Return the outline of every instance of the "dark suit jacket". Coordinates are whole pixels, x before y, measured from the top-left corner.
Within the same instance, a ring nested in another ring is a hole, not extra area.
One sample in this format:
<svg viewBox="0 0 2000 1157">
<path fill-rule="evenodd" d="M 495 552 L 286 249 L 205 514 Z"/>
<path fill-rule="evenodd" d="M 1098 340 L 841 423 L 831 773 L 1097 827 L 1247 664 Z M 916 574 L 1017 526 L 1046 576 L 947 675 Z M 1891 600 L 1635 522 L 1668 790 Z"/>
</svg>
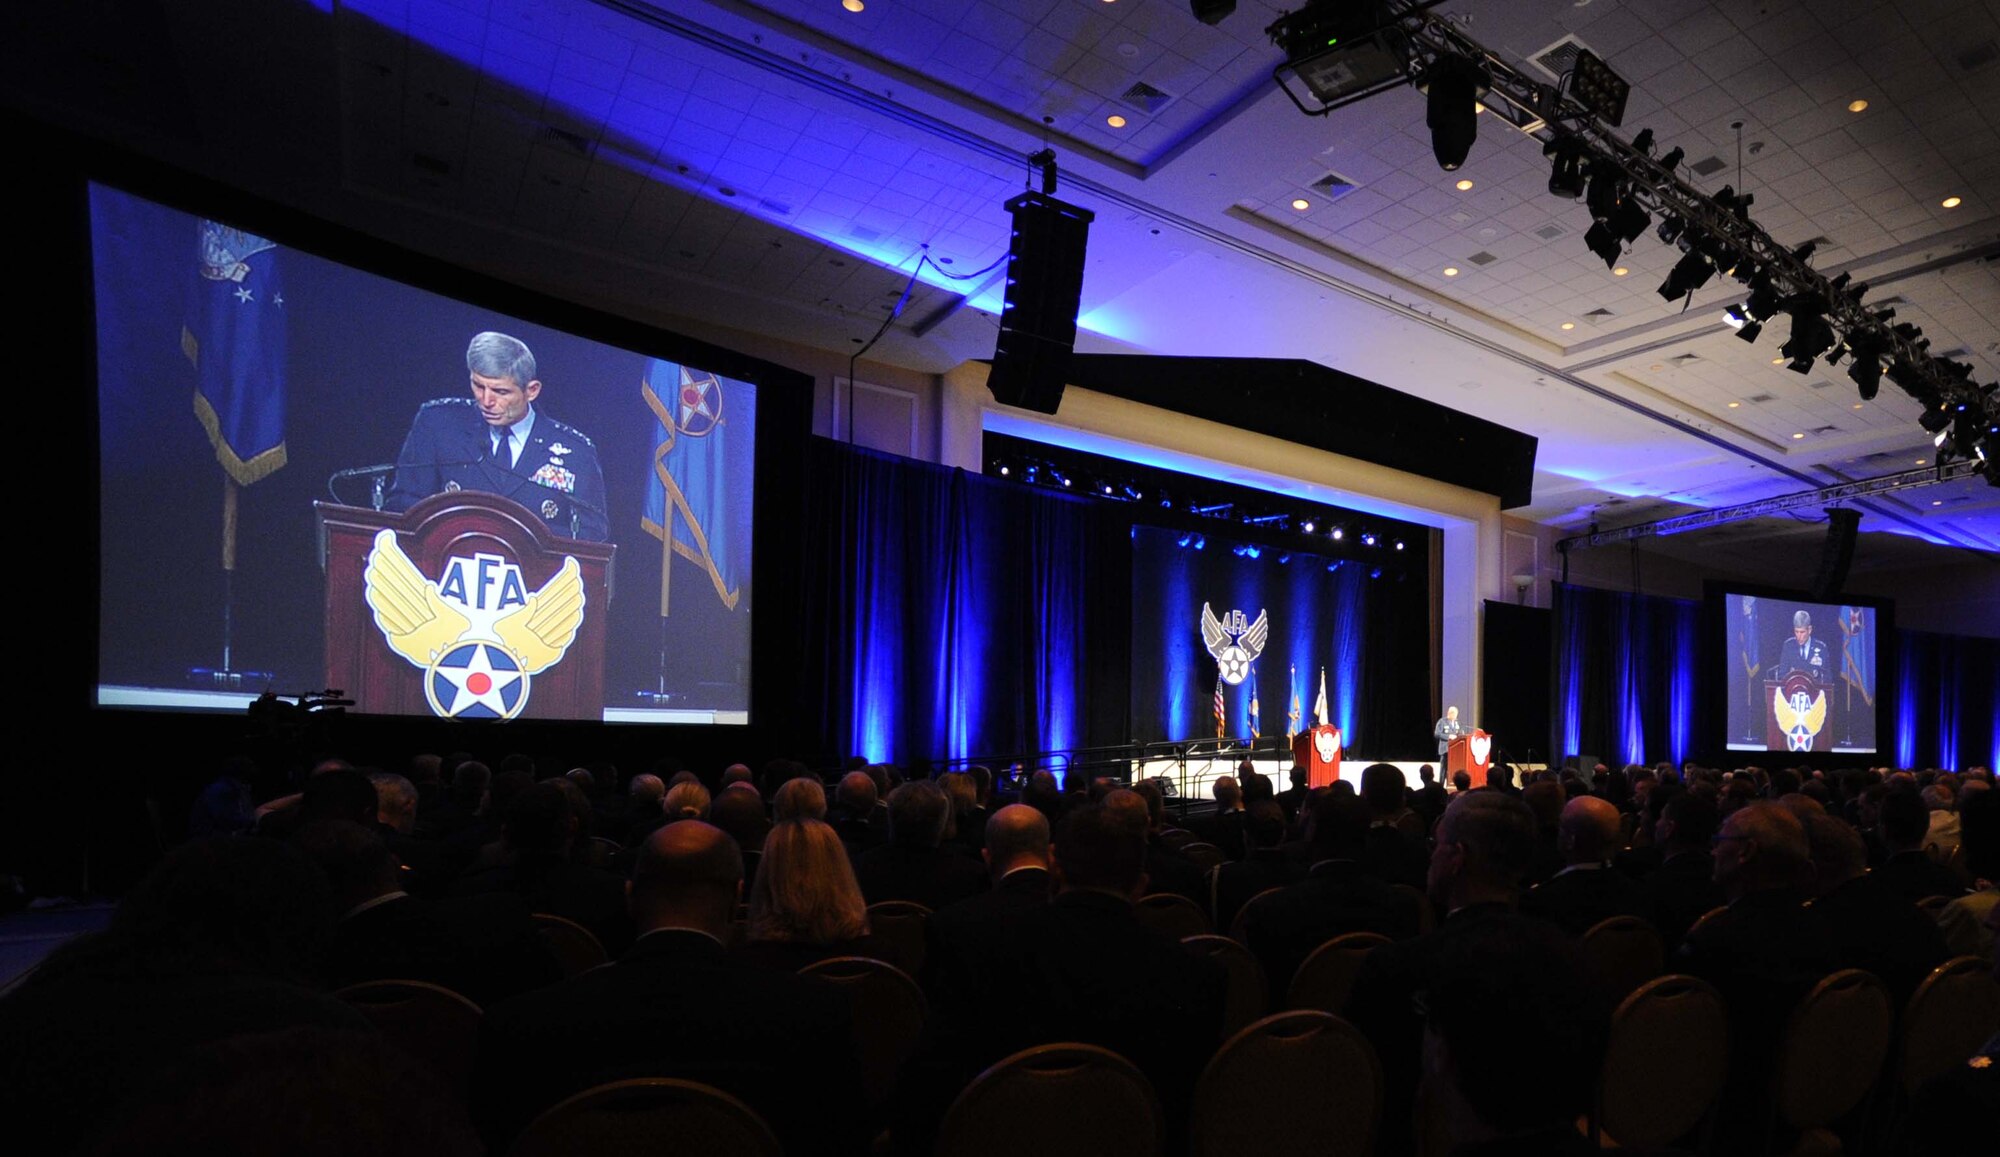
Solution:
<svg viewBox="0 0 2000 1157">
<path fill-rule="evenodd" d="M 979 1000 L 1009 979 L 992 973 L 993 966 L 1002 959 L 1010 920 L 1047 905 L 1052 897 L 1052 881 L 1047 869 L 1021 869 L 1004 876 L 989 890 L 938 909 L 926 924 L 927 950 L 922 981 L 940 1017 L 961 1017 L 963 1002 Z"/>
<path fill-rule="evenodd" d="M 593 443 L 588 437 L 537 408 L 528 441 L 509 468 L 491 460 L 492 433 L 472 397 L 462 396 L 435 399 L 421 405 L 397 458 L 395 479 L 385 504 L 389 510 L 401 512 L 423 498 L 443 491 L 463 489 L 498 494 L 522 505 L 560 536 L 602 542 L 610 537 L 604 483 Z"/>
<path fill-rule="evenodd" d="M 1636 916 L 1652 924 L 1657 924 L 1657 909 L 1651 897 L 1640 883 L 1614 868 L 1601 867 L 1560 873 L 1523 896 L 1521 910 L 1524 914 L 1550 921 L 1574 936 L 1580 936 L 1596 924 L 1614 916 Z"/>
<path fill-rule="evenodd" d="M 504 892 L 436 901 L 406 895 L 345 918 L 336 926 L 325 955 L 329 981 L 336 987 L 385 978 L 419 980 L 450 988 L 485 1008 L 503 999 L 561 981 L 563 972 L 535 930 L 524 899 Z"/>
<path fill-rule="evenodd" d="M 1255 850 L 1239 862 L 1221 864 L 1210 879 L 1212 916 L 1216 931 L 1226 933 L 1244 904 L 1262 892 L 1272 888 L 1281 888 L 1296 882 L 1300 877 L 1286 854 L 1276 847 Z"/>
<path fill-rule="evenodd" d="M 474 1090 L 474 1113 L 492 1152 L 500 1153 L 536 1115 L 575 1092 L 613 1080 L 647 1076 L 681 1077 L 711 1084 L 744 1100 L 769 1123 L 789 1154 L 848 1154 L 865 1151 L 861 1093 L 850 1039 L 851 1017 L 842 995 L 824 983 L 732 959 L 716 941 L 698 931 L 661 930 L 642 937 L 619 961 L 496 1006 L 483 1020 Z"/>
<path fill-rule="evenodd" d="M 467 896 L 506 891 L 524 897 L 532 911 L 564 917 L 591 930 L 610 955 L 617 956 L 632 943 L 633 929 L 626 909 L 624 880 L 608 872 L 566 862 L 536 860 L 495 866 L 468 873 L 457 881 L 450 893 L 455 896 Z"/>
<path fill-rule="evenodd" d="M 949 847 L 927 848 L 888 844 L 861 853 L 854 861 L 856 879 L 868 904 L 891 900 L 909 900 L 936 911 L 951 903 L 986 890 L 989 878 L 983 862 Z"/>
<path fill-rule="evenodd" d="M 1375 932 L 1397 940 L 1412 937 L 1419 931 L 1421 912 L 1410 898 L 1364 872 L 1355 860 L 1326 860 L 1314 865 L 1304 879 L 1259 903 L 1246 919 L 1246 944 L 1264 967 L 1273 1002 L 1281 1001 L 1300 965 L 1318 947 L 1337 936 L 1352 932 Z"/>
<path fill-rule="evenodd" d="M 1658 927 L 1668 952 L 1672 952 L 1696 920 L 1708 912 L 1725 904 L 1726 896 L 1713 879 L 1713 856 L 1707 850 L 1689 850 L 1664 857 L 1660 868 L 1645 878 L 1643 884 L 1654 903 Z"/>
<path fill-rule="evenodd" d="M 1367 872 L 1385 883 L 1405 884 L 1421 890 L 1425 887 L 1429 861 L 1429 853 L 1424 841 L 1410 837 L 1394 827 L 1375 825 L 1368 829 L 1359 861 Z"/>
<path fill-rule="evenodd" d="M 1812 902 L 1810 909 L 1824 921 L 1833 937 L 1842 967 L 1862 968 L 1878 976 L 1888 988 L 1899 1011 L 1927 974 L 1950 955 L 1941 930 L 1931 917 L 1873 875 L 1862 875 L 1841 884 Z"/>
<path fill-rule="evenodd" d="M 1962 881 L 1947 868 L 1933 861 L 1921 850 L 1892 853 L 1872 874 L 1888 887 L 1913 903 L 1932 896 L 1956 897 L 1964 894 L 1966 889 Z"/>
</svg>

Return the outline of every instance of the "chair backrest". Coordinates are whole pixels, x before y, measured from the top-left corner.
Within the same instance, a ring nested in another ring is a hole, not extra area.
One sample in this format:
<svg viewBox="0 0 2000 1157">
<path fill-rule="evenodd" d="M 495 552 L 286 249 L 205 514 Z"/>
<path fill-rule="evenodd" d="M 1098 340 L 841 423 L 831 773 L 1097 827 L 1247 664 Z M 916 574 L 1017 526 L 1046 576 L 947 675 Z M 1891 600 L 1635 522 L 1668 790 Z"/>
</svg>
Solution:
<svg viewBox="0 0 2000 1157">
<path fill-rule="evenodd" d="M 566 918 L 546 913 L 535 913 L 533 919 L 536 930 L 556 958 L 565 977 L 573 977 L 605 963 L 609 959 L 603 945 L 590 930 Z"/>
<path fill-rule="evenodd" d="M 1181 856 L 1201 868 L 1205 869 L 1212 868 L 1223 863 L 1225 858 L 1221 849 L 1214 844 L 1199 841 L 1189 843 L 1178 849 Z"/>
<path fill-rule="evenodd" d="M 1709 910 L 1696 919 L 1689 929 L 1686 935 L 1691 937 L 1712 921 L 1718 918 L 1728 910 L 1726 905 L 1721 905 Z"/>
<path fill-rule="evenodd" d="M 1664 945 L 1657 929 L 1646 921 L 1628 915 L 1609 918 L 1586 930 L 1580 945 L 1587 968 L 1614 1005 L 1647 981 L 1660 976 L 1664 963 Z"/>
<path fill-rule="evenodd" d="M 602 836 L 595 836 L 590 838 L 586 846 L 586 861 L 589 866 L 601 869 L 610 868 L 615 858 L 625 849 L 616 841 Z"/>
<path fill-rule="evenodd" d="M 1935 921 L 1950 902 L 1950 897 L 1938 895 L 1923 898 L 1917 901 L 1917 907 L 1922 910 Z"/>
<path fill-rule="evenodd" d="M 1390 943 L 1388 938 L 1377 933 L 1355 932 L 1336 937 L 1319 946 L 1301 963 L 1290 984 L 1286 999 L 1287 1007 L 1295 1009 L 1315 1009 L 1339 1015 L 1345 1004 L 1366 955 L 1377 947 Z"/>
<path fill-rule="evenodd" d="M 678 1079 L 650 1078 L 619 1081 L 585 1090 L 550 1108 L 529 1125 L 510 1151 L 511 1157 L 649 1157 L 665 1151 L 702 1154 L 706 1157 L 782 1157 L 783 1150 L 768 1124 L 743 1102 L 711 1086 Z"/>
<path fill-rule="evenodd" d="M 1178 851 L 1187 845 L 1198 841 L 1199 837 L 1194 832 L 1184 829 L 1167 827 L 1160 830 L 1159 837 L 1163 845 L 1171 850 Z"/>
<path fill-rule="evenodd" d="M 1329 1157 L 1361 1157 L 1371 1152 L 1382 1099 L 1382 1075 L 1374 1050 L 1361 1034 L 1340 1017 L 1315 1010 L 1293 1010 L 1262 1018 L 1234 1034 L 1207 1064 L 1194 1093 L 1190 1130 L 1193 1157 L 1256 1154 L 1265 1157 L 1314 1154 Z"/>
<path fill-rule="evenodd" d="M 1269 1001 L 1268 986 L 1262 966 L 1241 943 L 1231 938 L 1208 934 L 1184 937 L 1180 943 L 1193 954 L 1218 960 L 1229 974 L 1222 1034 L 1224 1040 L 1267 1013 Z"/>
<path fill-rule="evenodd" d="M 927 1003 L 917 984 L 905 973 L 885 961 L 865 957 L 845 956 L 821 960 L 802 969 L 801 975 L 816 976 L 834 984 L 848 997 L 852 1014 L 856 1055 L 861 1064 L 863 1083 L 872 1105 L 884 1105 L 894 1090 L 897 1074 L 904 1061 L 914 1052 L 923 1035 L 928 1017 Z"/>
<path fill-rule="evenodd" d="M 1413 906 L 1418 916 L 1418 935 L 1428 934 L 1436 929 L 1436 912 L 1427 895 L 1421 890 L 1409 884 L 1391 884 L 1389 890 L 1404 898 L 1405 902 Z"/>
<path fill-rule="evenodd" d="M 1141 923 L 1178 939 L 1210 933 L 1212 928 L 1208 917 L 1196 903 L 1177 893 L 1152 893 L 1140 898 L 1135 905 L 1135 913 Z"/>
<path fill-rule="evenodd" d="M 1666 975 L 1643 983 L 1618 1005 L 1612 1017 L 1598 1080 L 1593 1125 L 1622 1147 L 1663 1147 L 1693 1130 L 1715 1103 L 1726 1076 L 1729 1041 L 1727 1011 L 1717 991 L 1704 981 L 1687 975 Z"/>
<path fill-rule="evenodd" d="M 359 983 L 339 990 L 335 995 L 366 1017 L 391 1044 L 428 1066 L 462 1098 L 467 1094 L 475 1056 L 478 1032 L 483 1013 L 479 1005 L 451 989 L 423 981 L 390 979 Z"/>
<path fill-rule="evenodd" d="M 1249 913 L 1258 903 L 1282 891 L 1283 887 L 1272 887 L 1260 891 L 1244 903 L 1233 918 L 1229 930 L 1229 938 L 1247 946 L 1247 926 Z"/>
<path fill-rule="evenodd" d="M 1162 1152 L 1164 1124 L 1156 1093 L 1144 1075 L 1124 1057 L 1100 1047 L 1077 1043 L 1057 1043 L 1033 1047 L 1008 1057 L 980 1074 L 958 1095 L 943 1119 L 934 1153 L 940 1157 L 1155 1157 Z"/>
<path fill-rule="evenodd" d="M 2000 990 L 1983 959 L 1969 955 L 1954 958 L 1935 968 L 1914 992 L 1902 1018 L 1896 1058 L 1900 1083 L 1906 1093 L 1913 1094 L 1924 1082 L 1965 1062 L 2000 1028 Z"/>
<path fill-rule="evenodd" d="M 1828 1127 L 1860 1103 L 1879 1078 L 1889 1046 L 1893 1019 L 1890 997 L 1879 979 L 1860 969 L 1846 969 L 1829 975 L 1815 986 L 1793 1011 L 1780 1047 L 1774 1081 L 1774 1107 L 1779 1119 L 1797 1130 Z"/>
<path fill-rule="evenodd" d="M 867 909 L 870 931 L 877 956 L 912 977 L 921 975 L 927 951 L 926 931 L 931 909 L 914 901 L 888 900 L 869 905 Z"/>
</svg>

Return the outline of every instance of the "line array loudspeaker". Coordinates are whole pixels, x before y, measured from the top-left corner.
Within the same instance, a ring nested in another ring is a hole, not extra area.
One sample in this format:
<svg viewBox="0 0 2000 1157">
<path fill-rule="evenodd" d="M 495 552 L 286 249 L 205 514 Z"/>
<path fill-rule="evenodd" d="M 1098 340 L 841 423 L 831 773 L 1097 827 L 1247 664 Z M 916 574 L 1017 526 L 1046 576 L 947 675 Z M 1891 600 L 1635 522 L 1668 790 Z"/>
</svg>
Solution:
<svg viewBox="0 0 2000 1157">
<path fill-rule="evenodd" d="M 988 384 L 996 401 L 1049 414 L 1057 412 L 1069 371 L 1083 276 L 1088 228 L 1095 214 L 1043 194 L 1027 191 L 1005 203 L 1013 219 L 1001 325 Z"/>
</svg>

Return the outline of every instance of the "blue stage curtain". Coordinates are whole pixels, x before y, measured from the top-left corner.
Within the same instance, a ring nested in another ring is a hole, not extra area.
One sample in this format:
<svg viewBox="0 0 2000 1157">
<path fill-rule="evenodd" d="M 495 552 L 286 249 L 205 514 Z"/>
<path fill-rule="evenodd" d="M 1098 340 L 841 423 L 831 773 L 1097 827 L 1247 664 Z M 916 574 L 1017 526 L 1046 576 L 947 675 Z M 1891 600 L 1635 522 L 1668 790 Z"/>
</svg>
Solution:
<svg viewBox="0 0 2000 1157">
<path fill-rule="evenodd" d="M 1583 753 L 1600 754 L 1609 761 L 1640 763 L 1663 759 L 1685 762 L 1696 730 L 1695 678 L 1700 602 L 1556 584 L 1553 603 L 1556 667 L 1552 688 L 1552 754 L 1556 760 Z"/>
<path fill-rule="evenodd" d="M 807 695 L 799 725 L 817 733 L 821 751 L 901 764 L 1056 750 L 1122 740 L 1125 730 L 1125 666 L 1129 643 L 1129 520 L 1095 504 L 816 438 L 809 450 L 805 565 L 817 572 L 804 575 L 806 638 L 800 641 Z M 1092 689 L 1094 675 L 1116 690 Z"/>
<path fill-rule="evenodd" d="M 1896 652 L 1895 756 L 1898 766 L 1906 768 L 1933 767 L 1957 771 L 1979 763 L 1991 768 L 2000 765 L 2000 639 L 1978 638 L 1902 630 L 1896 632 Z"/>
</svg>

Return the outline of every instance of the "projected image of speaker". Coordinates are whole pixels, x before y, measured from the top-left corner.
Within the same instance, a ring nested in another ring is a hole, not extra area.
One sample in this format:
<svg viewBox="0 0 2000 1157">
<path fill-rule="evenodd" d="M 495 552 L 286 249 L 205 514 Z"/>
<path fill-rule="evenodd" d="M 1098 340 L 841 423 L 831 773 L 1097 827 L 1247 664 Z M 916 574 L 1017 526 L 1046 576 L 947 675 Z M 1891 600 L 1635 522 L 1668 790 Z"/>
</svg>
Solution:
<svg viewBox="0 0 2000 1157">
<path fill-rule="evenodd" d="M 995 398 L 1002 403 L 1051 414 L 1057 412 L 1068 373 L 1075 337 L 1088 231 L 1095 214 L 1044 194 L 1027 191 L 1004 204 L 1013 217 L 1004 308 L 988 385 Z"/>
</svg>

